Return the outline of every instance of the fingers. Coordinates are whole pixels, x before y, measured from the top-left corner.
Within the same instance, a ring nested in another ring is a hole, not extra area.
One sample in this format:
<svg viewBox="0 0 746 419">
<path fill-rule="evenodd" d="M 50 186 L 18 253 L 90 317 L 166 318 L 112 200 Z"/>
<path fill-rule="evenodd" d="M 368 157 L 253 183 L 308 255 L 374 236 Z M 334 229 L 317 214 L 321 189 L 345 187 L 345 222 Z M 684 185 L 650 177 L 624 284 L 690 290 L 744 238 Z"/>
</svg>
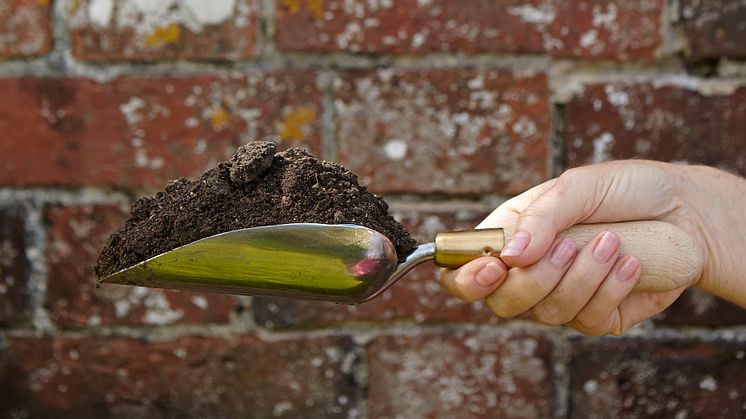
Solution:
<svg viewBox="0 0 746 419">
<path fill-rule="evenodd" d="M 630 254 L 619 258 L 609 274 L 589 301 L 568 325 L 584 334 L 594 336 L 602 336 L 622 329 L 622 317 L 619 307 L 628 296 L 637 282 L 641 272 L 639 260 Z"/>
<path fill-rule="evenodd" d="M 551 325 L 559 325 L 567 323 L 574 319 L 592 298 L 599 286 L 609 274 L 618 258 L 620 243 L 619 237 L 610 232 L 605 232 L 598 235 L 582 249 L 559 283 L 550 294 L 532 308 L 532 313 L 536 319 L 543 323 Z"/>
<path fill-rule="evenodd" d="M 503 281 L 507 275 L 507 268 L 501 260 L 493 257 L 482 257 L 466 264 L 457 270 L 441 269 L 441 281 L 446 289 L 453 295 L 458 298 L 465 301 L 470 302 L 482 299 L 494 291 Z"/>
<path fill-rule="evenodd" d="M 539 322 L 552 325 L 566 324 L 584 334 L 596 336 L 611 334 L 619 335 L 637 323 L 657 314 L 670 305 L 686 287 L 664 293 L 637 292 L 633 290 L 641 274 L 641 266 L 638 259 L 631 255 L 619 257 L 620 239 L 611 232 L 603 232 L 595 237 L 581 250 L 577 251 L 575 242 L 567 238 L 557 238 L 553 243 L 549 252 L 536 263 L 528 267 L 508 269 L 498 258 L 484 257 L 473 261 L 456 270 L 442 269 L 441 279 L 447 290 L 456 297 L 466 301 L 484 299 L 489 308 L 499 317 L 513 317 L 529 310 Z"/>
<path fill-rule="evenodd" d="M 653 292 L 639 292 L 633 291 L 619 306 L 619 322 L 615 327 L 611 328 L 609 333 L 616 335 L 620 335 L 634 325 L 658 314 L 675 301 L 687 287 L 686 286 L 670 291 L 657 293 Z"/>
<path fill-rule="evenodd" d="M 476 228 L 478 229 L 485 228 L 495 228 L 510 227 L 514 226 L 517 218 L 524 209 L 539 196 L 546 192 L 553 186 L 557 179 L 553 179 L 534 187 L 525 192 L 506 201 L 485 218 Z"/>
<path fill-rule="evenodd" d="M 547 251 L 558 233 L 580 222 L 597 208 L 597 202 L 603 198 L 598 196 L 597 189 L 604 189 L 592 184 L 603 180 L 572 175 L 576 172 L 566 172 L 552 186 L 523 209 L 517 219 L 513 235 L 501 253 L 501 257 L 508 265 L 520 267 L 527 266 L 539 260 Z"/>
<path fill-rule="evenodd" d="M 500 317 L 513 317 L 527 310 L 539 302 L 553 290 L 569 267 L 577 252 L 575 243 L 571 239 L 561 238 L 555 241 L 549 253 L 535 264 L 525 268 L 515 268 L 510 270 L 508 275 L 503 284 L 487 297 L 485 301 L 491 310 Z"/>
<path fill-rule="evenodd" d="M 495 314 L 501 317 L 512 317 L 530 309 L 536 319 L 545 324 L 556 325 L 568 323 L 577 317 L 589 303 L 602 304 L 606 297 L 595 302 L 593 299 L 602 284 L 609 277 L 618 259 L 620 243 L 619 237 L 610 232 L 603 232 L 592 239 L 581 251 L 577 252 L 573 241 L 567 238 L 556 239 L 547 255 L 529 267 L 511 269 L 507 278 L 502 285 L 486 298 L 486 303 Z M 602 319 L 596 323 L 609 319 L 611 310 L 607 313 L 601 313 Z M 595 314 L 592 310 L 584 313 L 584 318 L 588 319 Z M 624 274 L 628 274 L 629 266 L 625 266 Z M 625 296 L 631 288 L 623 290 Z M 627 279 L 628 283 L 635 284 L 631 279 Z M 639 271 L 639 262 L 634 268 Z M 617 308 L 618 303 L 611 308 Z"/>
<path fill-rule="evenodd" d="M 613 306 L 613 310 L 606 320 L 600 321 L 575 319 L 568 325 L 582 333 L 594 336 L 599 336 L 609 334 L 620 336 L 633 326 L 658 314 L 675 301 L 687 287 L 682 287 L 675 290 L 660 293 L 631 291 L 622 298 L 621 302 Z M 630 281 L 632 288 L 639 277 L 639 269 Z"/>
<path fill-rule="evenodd" d="M 676 183 L 672 179 L 672 173 L 659 163 L 638 161 L 634 162 L 613 162 L 572 169 L 564 173 L 546 190 L 541 190 L 523 209 L 519 208 L 512 239 L 503 250 L 501 257 L 510 266 L 523 267 L 535 262 L 544 255 L 558 233 L 578 223 L 618 222 L 632 220 L 653 220 L 662 218 L 674 211 L 679 204 L 672 191 Z M 516 201 L 524 204 L 527 199 L 522 197 Z"/>
</svg>

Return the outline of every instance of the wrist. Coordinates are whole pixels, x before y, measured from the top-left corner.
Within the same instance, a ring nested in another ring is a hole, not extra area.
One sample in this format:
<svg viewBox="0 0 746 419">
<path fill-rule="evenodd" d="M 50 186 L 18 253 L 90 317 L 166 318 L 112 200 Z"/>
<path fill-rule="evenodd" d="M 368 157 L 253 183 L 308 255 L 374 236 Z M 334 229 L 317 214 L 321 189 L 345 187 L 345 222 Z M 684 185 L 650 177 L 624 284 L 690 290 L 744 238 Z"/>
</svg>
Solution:
<svg viewBox="0 0 746 419">
<path fill-rule="evenodd" d="M 678 174 L 679 184 L 677 195 L 681 197 L 683 208 L 684 220 L 689 226 L 687 230 L 696 235 L 695 240 L 701 243 L 705 262 L 703 273 L 696 286 L 706 291 L 746 307 L 746 285 L 741 275 L 746 269 L 746 259 L 742 253 L 746 246 L 746 180 L 715 168 L 704 166 L 685 166 L 671 165 Z"/>
</svg>

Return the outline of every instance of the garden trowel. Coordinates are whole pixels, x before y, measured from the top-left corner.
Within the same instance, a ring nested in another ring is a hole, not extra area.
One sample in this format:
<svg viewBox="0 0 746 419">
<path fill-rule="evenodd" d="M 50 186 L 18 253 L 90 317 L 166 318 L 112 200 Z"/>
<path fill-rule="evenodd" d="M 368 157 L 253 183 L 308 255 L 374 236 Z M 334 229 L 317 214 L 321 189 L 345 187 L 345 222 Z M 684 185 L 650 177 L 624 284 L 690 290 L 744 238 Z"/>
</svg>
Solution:
<svg viewBox="0 0 746 419">
<path fill-rule="evenodd" d="M 99 282 L 116 284 L 248 295 L 262 295 L 333 301 L 339 303 L 356 304 L 374 299 L 419 264 L 431 260 L 438 266 L 455 269 L 476 258 L 488 255 L 497 257 L 511 235 L 509 230 L 501 228 L 439 233 L 433 243 L 420 245 L 401 262 L 388 238 L 373 230 L 357 225 L 286 224 L 236 230 L 210 236 L 164 253 L 103 278 Z M 689 285 L 702 271 L 702 257 L 690 236 L 674 225 L 657 221 L 578 225 L 560 234 L 572 238 L 581 247 L 601 231 L 612 231 L 621 238 L 621 254 L 633 254 L 641 261 L 642 273 L 636 289 L 642 291 L 666 291 Z"/>
</svg>

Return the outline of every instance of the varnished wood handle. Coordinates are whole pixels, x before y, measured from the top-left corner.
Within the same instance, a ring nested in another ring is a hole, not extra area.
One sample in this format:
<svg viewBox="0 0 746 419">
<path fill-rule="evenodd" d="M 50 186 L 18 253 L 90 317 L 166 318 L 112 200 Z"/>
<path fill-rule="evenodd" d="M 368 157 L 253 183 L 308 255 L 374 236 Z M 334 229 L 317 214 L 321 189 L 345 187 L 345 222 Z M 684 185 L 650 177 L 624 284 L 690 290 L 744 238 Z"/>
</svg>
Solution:
<svg viewBox="0 0 746 419">
<path fill-rule="evenodd" d="M 611 231 L 619 237 L 621 242 L 620 255 L 630 254 L 637 257 L 641 264 L 641 276 L 634 290 L 660 292 L 667 291 L 691 284 L 701 275 L 703 268 L 703 254 L 690 235 L 677 226 L 662 221 L 637 221 L 631 222 L 576 225 L 559 234 L 574 240 L 580 249 L 594 237 L 603 231 Z M 511 232 L 506 231 L 506 239 L 511 238 Z"/>
<path fill-rule="evenodd" d="M 692 284 L 701 274 L 703 267 L 703 254 L 690 236 L 676 225 L 658 221 L 638 221 L 632 222 L 577 225 L 559 234 L 574 240 L 580 249 L 594 237 L 604 231 L 611 231 L 621 239 L 620 254 L 633 254 L 641 261 L 641 276 L 634 289 L 641 291 L 663 292 Z M 512 231 L 505 229 L 486 229 L 469 231 L 440 233 L 436 236 L 435 243 L 434 261 L 438 266 L 455 269 L 472 260 L 485 255 L 498 256 L 503 247 L 512 237 Z"/>
</svg>

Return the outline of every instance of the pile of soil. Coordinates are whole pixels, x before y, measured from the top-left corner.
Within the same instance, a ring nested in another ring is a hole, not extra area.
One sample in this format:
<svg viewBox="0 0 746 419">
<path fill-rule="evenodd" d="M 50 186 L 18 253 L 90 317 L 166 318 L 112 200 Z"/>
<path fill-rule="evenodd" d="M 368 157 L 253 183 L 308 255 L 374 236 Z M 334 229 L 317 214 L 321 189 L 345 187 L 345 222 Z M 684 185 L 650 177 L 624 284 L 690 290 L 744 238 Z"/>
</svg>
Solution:
<svg viewBox="0 0 746 419">
<path fill-rule="evenodd" d="M 205 237 L 232 230 L 267 225 L 293 223 L 359 224 L 380 232 L 392 240 L 401 261 L 411 252 L 416 244 L 404 227 L 388 214 L 388 206 L 382 198 L 369 192 L 359 184 L 357 176 L 339 165 L 316 159 L 301 149 L 295 148 L 276 154 L 275 143 L 255 141 L 239 148 L 233 158 L 204 173 L 194 182 L 183 178 L 170 182 L 165 190 L 152 197 L 141 198 L 132 205 L 131 216 L 120 230 L 111 235 L 100 256 L 95 271 L 100 278 L 106 276 L 162 253 Z"/>
</svg>

